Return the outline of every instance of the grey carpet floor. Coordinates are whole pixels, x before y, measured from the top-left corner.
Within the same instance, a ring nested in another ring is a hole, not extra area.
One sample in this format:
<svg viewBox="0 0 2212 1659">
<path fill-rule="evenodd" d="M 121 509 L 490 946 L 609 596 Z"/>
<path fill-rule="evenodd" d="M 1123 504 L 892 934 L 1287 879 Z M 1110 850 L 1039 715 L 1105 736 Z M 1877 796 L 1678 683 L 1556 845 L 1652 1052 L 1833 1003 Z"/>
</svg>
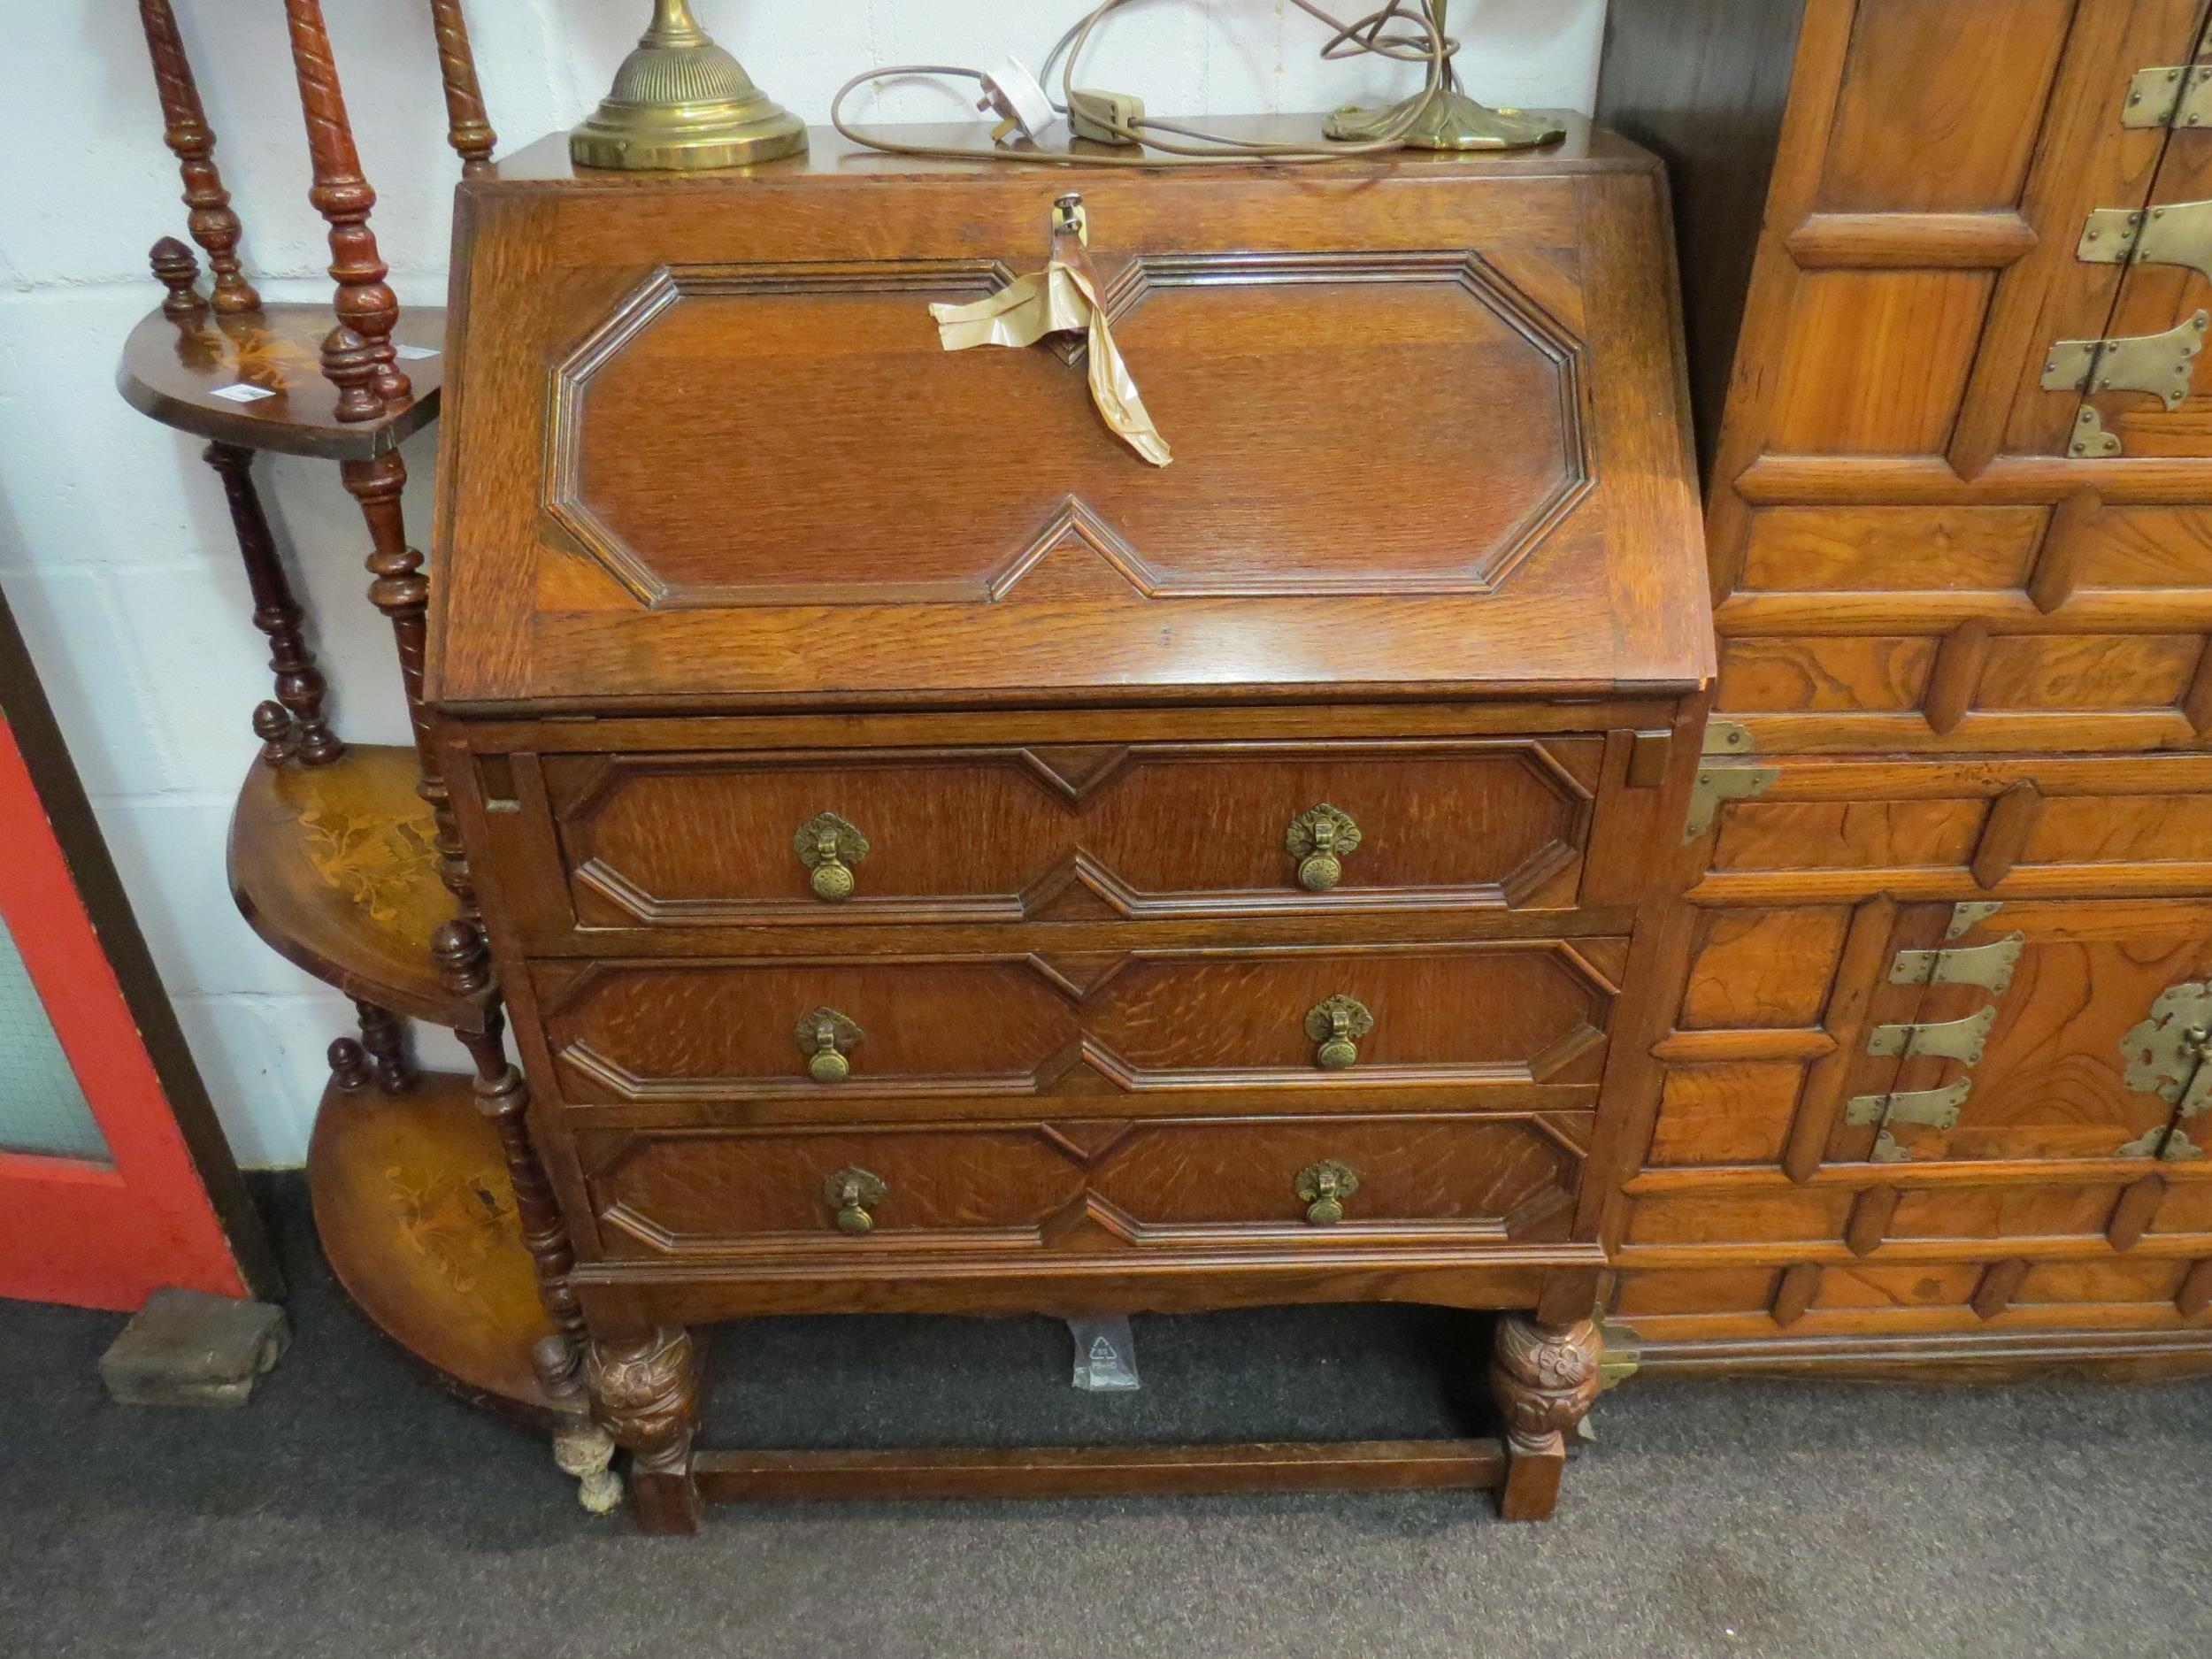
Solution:
<svg viewBox="0 0 2212 1659">
<path fill-rule="evenodd" d="M 104 1401 L 94 1365 L 121 1322 L 111 1316 L 0 1302 L 0 1659 L 185 1659 L 783 1655 L 1233 1659 L 1263 1655 L 1683 1659 L 1694 1655 L 2155 1659 L 2212 1655 L 2212 1385 L 1950 1390 L 1772 1383 L 1631 1384 L 1602 1402 L 1600 1445 L 1576 1460 L 1557 1522 L 1505 1527 L 1479 1498 L 1441 1495 L 715 1508 L 698 1539 L 649 1540 L 579 1510 L 538 1439 L 473 1413 L 420 1379 L 342 1299 L 315 1254 L 295 1181 L 265 1187 L 292 1282 L 297 1344 L 249 1410 L 222 1414 L 124 1409 Z M 1446 1376 L 1475 1340 L 1466 1320 L 1413 1310 L 1316 1310 L 1139 1323 L 1140 1395 L 1074 1394 L 1064 1329 L 1041 1321 L 780 1321 L 726 1331 L 718 1343 L 711 1439 L 726 1444 L 1438 1432 L 1479 1408 Z"/>
</svg>

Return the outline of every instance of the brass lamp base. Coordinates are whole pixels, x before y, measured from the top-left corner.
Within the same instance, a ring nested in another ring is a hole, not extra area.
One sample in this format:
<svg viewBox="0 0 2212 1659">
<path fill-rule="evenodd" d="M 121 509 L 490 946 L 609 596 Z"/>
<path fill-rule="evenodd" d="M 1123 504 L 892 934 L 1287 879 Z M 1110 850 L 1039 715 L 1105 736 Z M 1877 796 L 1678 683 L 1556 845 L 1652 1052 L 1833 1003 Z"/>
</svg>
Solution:
<svg viewBox="0 0 2212 1659">
<path fill-rule="evenodd" d="M 804 122 L 764 96 L 733 56 L 714 43 L 690 14 L 687 0 L 657 0 L 653 22 L 618 71 L 610 94 L 592 117 L 571 134 L 571 158 L 580 166 L 610 169 L 678 171 L 747 165 L 803 153 L 809 145 Z"/>
<path fill-rule="evenodd" d="M 1368 142 L 1386 135 L 1417 106 L 1420 106 L 1401 139 L 1409 147 L 1438 150 L 1502 150 L 1537 146 L 1564 137 L 1565 127 L 1546 116 L 1511 108 L 1491 108 L 1448 88 L 1438 88 L 1381 110 L 1341 109 L 1328 118 L 1324 130 L 1330 140 Z"/>
</svg>

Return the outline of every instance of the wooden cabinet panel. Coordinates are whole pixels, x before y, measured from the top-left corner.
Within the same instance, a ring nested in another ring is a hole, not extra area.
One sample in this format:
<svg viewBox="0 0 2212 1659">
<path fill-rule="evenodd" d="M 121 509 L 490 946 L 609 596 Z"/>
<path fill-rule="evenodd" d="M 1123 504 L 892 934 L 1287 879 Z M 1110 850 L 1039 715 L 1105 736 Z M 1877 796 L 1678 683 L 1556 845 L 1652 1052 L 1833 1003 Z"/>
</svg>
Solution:
<svg viewBox="0 0 2212 1659">
<path fill-rule="evenodd" d="M 1573 900 L 1571 870 L 1588 840 L 1602 738 L 1421 742 L 1041 746 L 1004 749 L 544 757 L 545 784 L 580 924 L 593 927 L 1160 918 L 1455 906 L 1555 908 Z M 847 821 L 865 841 L 851 861 L 852 895 L 838 902 L 816 896 L 794 837 L 825 812 Z M 1286 837 L 1304 815 L 1325 804 L 1351 819 L 1358 844 L 1341 849 L 1335 887 L 1310 891 Z"/>
<path fill-rule="evenodd" d="M 2018 588 L 2028 575 L 2050 515 L 2040 507 L 1855 506 L 1836 508 L 1771 507 L 1751 514 L 1740 587 L 1743 590 L 1872 592 Z"/>
<path fill-rule="evenodd" d="M 2020 1238 L 2090 1238 L 2103 1234 L 2123 1187 L 2116 1182 L 2088 1182 L 2067 1186 L 1936 1187 L 1906 1191 L 1900 1195 L 1883 1232 L 1888 1240 L 1993 1240 Z"/>
<path fill-rule="evenodd" d="M 1832 969 L 1848 918 L 1835 906 L 1748 911 L 1709 911 L 1701 914 L 1679 1022 L 1682 1029 L 1790 1027 L 1814 1025 L 1826 1000 Z"/>
<path fill-rule="evenodd" d="M 2075 10 L 2074 0 L 1860 0 L 1819 188 L 1819 206 L 1824 211 L 1968 211 L 2012 206 L 2020 197 L 2047 91 Z"/>
<path fill-rule="evenodd" d="M 1504 1245 L 1551 1243 L 1564 1238 L 1593 1117 L 1570 1111 L 1535 1118 L 1432 1116 L 1010 1125 L 995 1130 L 867 1126 L 804 1131 L 673 1130 L 580 1135 L 579 1148 L 595 1211 L 615 1258 L 756 1250 L 824 1252 L 818 1271 L 834 1276 L 836 1256 L 949 1244 L 964 1248 L 1108 1252 L 1202 1240 L 1340 1248 L 1419 1233 Z M 1308 1168 L 1333 1161 L 1352 1176 L 1337 1223 L 1316 1223 L 1299 1186 Z M 840 1179 L 849 1171 L 864 1177 L 848 1195 Z M 850 1196 L 864 1216 L 840 1214 Z"/>
<path fill-rule="evenodd" d="M 1978 800 L 1876 800 L 1848 802 L 1793 803 L 1773 800 L 1746 802 L 1729 810 L 1715 849 L 1712 868 L 1717 872 L 1759 870 L 1802 871 L 1965 865 L 1977 845 L 1987 809 Z"/>
<path fill-rule="evenodd" d="M 701 1102 L 798 1094 L 835 1111 L 839 1102 L 874 1095 L 1435 1086 L 1473 1087 L 1596 1081 L 1617 987 L 1600 963 L 1618 962 L 1621 941 L 1511 941 L 1481 945 L 1131 953 L 1078 987 L 1038 958 L 932 957 L 536 965 L 534 978 L 569 1101 Z M 1371 1018 L 1350 1068 L 1325 1071 L 1308 1020 L 1313 1010 L 1339 995 L 1356 999 Z M 849 1073 L 831 1083 L 811 1079 L 818 1010 L 843 1017 L 859 1033 L 837 1038 Z"/>
<path fill-rule="evenodd" d="M 1919 708 L 1935 657 L 1937 641 L 1928 637 L 1898 634 L 1876 637 L 1805 638 L 1732 638 L 1723 641 L 1717 709 L 1729 715 L 1778 710 L 1821 712 L 1903 710 Z"/>
<path fill-rule="evenodd" d="M 1906 455 L 1940 453 L 1952 433 L 1993 282 L 1985 273 L 1934 271 L 1826 271 L 1806 274 L 1799 288 L 1786 328 L 1777 384 L 1770 446 L 1781 452 Z"/>
<path fill-rule="evenodd" d="M 1778 1164 L 1804 1079 L 1801 1064 L 1786 1061 L 1671 1066 L 1666 1072 L 1647 1163 L 1655 1167 L 1675 1165 Z"/>
<path fill-rule="evenodd" d="M 2188 690 L 2203 651 L 2203 636 L 2174 634 L 2108 635 L 2085 634 L 2070 636 L 2020 635 L 1992 640 L 1974 696 L 1974 706 L 1982 709 L 2160 709 L 2174 706 Z"/>
</svg>

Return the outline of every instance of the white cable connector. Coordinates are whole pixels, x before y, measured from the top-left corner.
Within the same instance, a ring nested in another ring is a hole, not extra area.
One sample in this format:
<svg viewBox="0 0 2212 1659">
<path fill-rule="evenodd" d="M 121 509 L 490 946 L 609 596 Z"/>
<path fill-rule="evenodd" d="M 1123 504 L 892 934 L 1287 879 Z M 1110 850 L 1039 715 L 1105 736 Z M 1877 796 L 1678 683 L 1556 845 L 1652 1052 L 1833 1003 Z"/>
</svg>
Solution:
<svg viewBox="0 0 2212 1659">
<path fill-rule="evenodd" d="M 1041 84 L 1018 59 L 1010 55 L 993 71 L 979 77 L 983 95 L 977 106 L 981 111 L 996 113 L 1002 119 L 993 131 L 994 142 L 1001 145 L 1011 143 L 1017 135 L 1037 141 L 1058 117 L 1056 107 Z"/>
</svg>

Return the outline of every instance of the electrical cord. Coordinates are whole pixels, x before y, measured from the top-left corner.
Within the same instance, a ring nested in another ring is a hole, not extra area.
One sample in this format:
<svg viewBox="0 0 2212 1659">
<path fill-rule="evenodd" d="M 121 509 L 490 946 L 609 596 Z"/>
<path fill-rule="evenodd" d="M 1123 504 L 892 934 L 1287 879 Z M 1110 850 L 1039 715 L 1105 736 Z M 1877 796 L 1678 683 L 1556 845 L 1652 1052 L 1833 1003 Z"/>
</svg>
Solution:
<svg viewBox="0 0 2212 1659">
<path fill-rule="evenodd" d="M 1421 99 L 1414 98 L 1375 138 L 1320 146 L 1241 140 L 1157 118 L 1123 119 L 1108 112 L 1097 123 L 1125 142 L 1157 154 L 1122 154 L 1105 149 L 1087 152 L 917 144 L 872 134 L 846 122 L 841 106 L 863 84 L 910 76 L 987 80 L 984 72 L 958 65 L 896 65 L 865 71 L 845 82 L 833 97 L 829 117 L 835 130 L 851 143 L 885 153 L 924 157 L 1085 166 L 1164 166 L 1248 158 L 1301 165 L 1404 150 L 1404 137 L 1422 114 Z M 1334 32 L 1319 54 L 1327 62 L 1369 55 L 1427 65 L 1424 92 L 1457 88 L 1451 60 L 1459 42 L 1443 35 L 1436 19 L 1417 0 L 1392 0 L 1354 22 L 1345 23 L 1310 0 L 1290 2 Z M 1048 83 L 1056 63 L 1060 65 L 1063 101 L 1053 101 L 1055 111 L 1066 117 L 1074 101 L 1077 65 L 1100 24 L 1137 0 L 1104 0 L 1064 33 L 1045 60 L 1041 80 Z M 1394 23 L 1415 27 L 1386 33 Z"/>
</svg>

